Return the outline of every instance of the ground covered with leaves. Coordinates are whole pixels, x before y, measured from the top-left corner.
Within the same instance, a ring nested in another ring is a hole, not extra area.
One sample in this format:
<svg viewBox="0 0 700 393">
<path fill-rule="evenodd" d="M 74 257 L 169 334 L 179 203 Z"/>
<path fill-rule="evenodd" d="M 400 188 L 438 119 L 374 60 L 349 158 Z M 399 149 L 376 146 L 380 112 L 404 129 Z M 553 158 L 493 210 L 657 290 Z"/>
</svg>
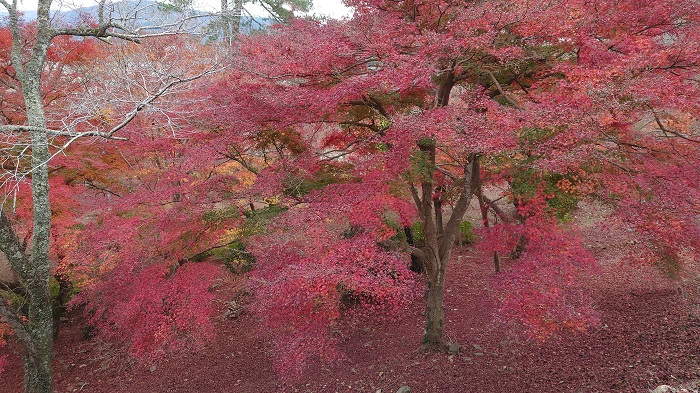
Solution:
<svg viewBox="0 0 700 393">
<path fill-rule="evenodd" d="M 604 262 L 601 271 L 585 283 L 601 316 L 600 326 L 584 332 L 565 334 L 541 341 L 524 339 L 517 329 L 494 318 L 498 299 L 491 289 L 495 276 L 490 259 L 475 249 L 466 247 L 456 250 L 448 274 L 446 298 L 446 338 L 459 346 L 459 353 L 425 353 L 420 346 L 423 320 L 423 305 L 420 301 L 412 305 L 400 320 L 366 323 L 353 327 L 340 343 L 345 358 L 333 364 L 315 363 L 306 368 L 297 379 L 280 379 L 273 369 L 273 354 L 271 342 L 258 328 L 255 316 L 238 307 L 246 302 L 243 276 L 229 276 L 216 288 L 220 311 L 216 341 L 199 352 L 165 358 L 157 364 L 137 364 L 116 347 L 95 338 L 87 340 L 83 337 L 84 322 L 77 311 L 69 315 L 56 344 L 55 373 L 55 392 L 116 392 L 395 392 L 400 386 L 407 385 L 417 392 L 646 392 L 662 384 L 687 387 L 689 391 L 697 391 L 700 378 L 700 325 L 697 293 L 690 292 L 698 277 L 669 279 L 652 266 L 626 264 L 625 260 L 634 252 L 634 245 L 611 233 L 604 233 L 591 227 L 587 235 L 588 247 Z M 9 346 L 11 366 L 0 376 L 0 393 L 22 392 L 22 369 L 13 344 Z"/>
</svg>

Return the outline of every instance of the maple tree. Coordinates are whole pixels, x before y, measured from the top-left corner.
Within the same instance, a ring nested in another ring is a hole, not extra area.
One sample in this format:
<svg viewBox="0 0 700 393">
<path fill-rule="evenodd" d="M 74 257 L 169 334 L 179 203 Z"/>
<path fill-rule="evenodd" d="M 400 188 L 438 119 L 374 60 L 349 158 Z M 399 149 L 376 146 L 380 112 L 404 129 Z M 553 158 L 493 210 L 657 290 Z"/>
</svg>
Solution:
<svg viewBox="0 0 700 393">
<path fill-rule="evenodd" d="M 249 169 L 251 161 L 264 159 L 263 168 L 255 168 L 258 195 L 277 195 L 288 208 L 262 239 L 250 241 L 257 259 L 256 288 L 264 322 L 285 332 L 277 336 L 278 350 L 303 363 L 305 350 L 332 357 L 333 336 L 345 314 L 387 300 L 395 312 L 406 298 L 405 289 L 411 279 L 404 260 L 385 248 L 398 227 L 409 226 L 418 216 L 425 240 L 423 247 L 398 246 L 424 263 L 427 282 L 425 346 L 442 349 L 444 324 L 443 299 L 445 272 L 463 216 L 475 195 L 484 212 L 504 218 L 482 230 L 483 245 L 499 255 L 519 254 L 516 264 L 501 277 L 502 314 L 520 319 L 537 338 L 564 328 L 579 330 L 597 321 L 589 300 L 576 286 L 578 274 L 595 270 L 595 261 L 582 243 L 570 218 L 578 200 L 595 197 L 615 207 L 619 225 L 627 225 L 645 246 L 644 259 L 698 257 L 698 136 L 698 3 L 691 1 L 568 1 L 546 2 L 488 1 L 484 2 L 353 0 L 354 19 L 342 22 L 295 21 L 291 25 L 244 40 L 237 66 L 243 74 L 241 87 L 222 86 L 212 94 L 230 110 L 218 116 L 222 128 L 229 124 L 230 157 Z M 489 185 L 504 187 L 518 214 L 511 218 L 481 191 Z M 241 125 L 240 118 L 260 125 L 258 129 Z"/>
</svg>

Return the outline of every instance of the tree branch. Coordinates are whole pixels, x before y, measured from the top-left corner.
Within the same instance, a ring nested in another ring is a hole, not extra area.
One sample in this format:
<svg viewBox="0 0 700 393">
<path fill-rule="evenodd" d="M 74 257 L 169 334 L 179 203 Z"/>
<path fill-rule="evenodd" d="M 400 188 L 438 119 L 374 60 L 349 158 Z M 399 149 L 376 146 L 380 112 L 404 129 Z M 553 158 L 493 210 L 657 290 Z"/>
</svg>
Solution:
<svg viewBox="0 0 700 393">
<path fill-rule="evenodd" d="M 507 214 L 493 201 L 481 193 L 480 197 L 483 198 L 483 201 L 487 207 L 491 209 L 503 222 L 509 223 L 513 223 L 513 218 Z"/>
<path fill-rule="evenodd" d="M 418 194 L 416 187 L 411 183 L 409 183 L 409 187 L 411 192 L 412 197 L 422 219 L 425 215 L 425 214 L 422 207 L 422 202 Z"/>
<path fill-rule="evenodd" d="M 517 109 L 523 109 L 516 101 L 508 96 L 503 89 L 498 81 L 495 77 L 493 73 L 487 70 L 482 70 L 489 75 L 492 81 L 498 90 L 504 98 L 505 99 L 512 105 Z"/>
<path fill-rule="evenodd" d="M 449 220 L 445 226 L 444 235 L 439 246 L 439 254 L 442 258 L 452 246 L 460 223 L 464 214 L 468 208 L 475 190 L 478 185 L 480 173 L 479 158 L 477 154 L 470 154 L 468 159 L 464 166 L 464 184 L 458 200 L 455 205 Z"/>
<path fill-rule="evenodd" d="M 411 255 L 417 258 L 422 261 L 426 260 L 425 259 L 425 255 L 423 251 L 419 248 L 412 246 L 409 245 L 408 247 L 408 251 L 412 254 Z"/>
<path fill-rule="evenodd" d="M 676 131 L 674 131 L 670 129 L 663 125 L 663 123 L 657 113 L 652 109 L 652 113 L 654 117 L 655 121 L 658 126 L 660 130 L 666 134 L 671 134 L 676 136 L 687 141 L 695 143 L 700 143 L 700 140 L 691 138 L 684 135 Z"/>
<path fill-rule="evenodd" d="M 31 352 L 35 351 L 32 344 L 33 342 L 28 330 L 24 323 L 23 324 L 16 312 L 4 298 L 0 297 L 0 317 L 13 329 L 14 333 L 20 340 L 24 344 L 22 345 Z"/>
<path fill-rule="evenodd" d="M 26 254 L 24 254 L 22 244 L 16 234 L 9 219 L 6 215 L 4 211 L 0 210 L 0 249 L 7 257 L 13 270 L 18 274 L 23 281 L 27 281 L 31 277 L 26 277 L 25 268 L 28 262 Z"/>
</svg>

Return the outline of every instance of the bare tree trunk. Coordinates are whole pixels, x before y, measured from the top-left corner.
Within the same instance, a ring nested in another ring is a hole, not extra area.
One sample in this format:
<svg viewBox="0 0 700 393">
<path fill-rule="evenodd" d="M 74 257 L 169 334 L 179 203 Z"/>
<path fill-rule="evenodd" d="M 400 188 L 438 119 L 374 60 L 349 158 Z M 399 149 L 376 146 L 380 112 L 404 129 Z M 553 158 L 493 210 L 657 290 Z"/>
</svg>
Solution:
<svg viewBox="0 0 700 393">
<path fill-rule="evenodd" d="M 233 4 L 229 6 L 229 0 L 221 0 L 221 14 L 222 38 L 230 45 L 231 45 L 240 32 L 241 15 L 243 4 L 243 0 L 232 0 Z"/>
</svg>

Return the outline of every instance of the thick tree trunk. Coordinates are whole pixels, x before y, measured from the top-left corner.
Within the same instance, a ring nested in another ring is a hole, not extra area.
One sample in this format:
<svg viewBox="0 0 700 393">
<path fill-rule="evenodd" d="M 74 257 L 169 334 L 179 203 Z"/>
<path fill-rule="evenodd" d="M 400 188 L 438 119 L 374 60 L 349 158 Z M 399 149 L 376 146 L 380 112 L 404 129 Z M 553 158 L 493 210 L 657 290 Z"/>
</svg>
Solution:
<svg viewBox="0 0 700 393">
<path fill-rule="evenodd" d="M 25 356 L 24 366 L 25 372 L 25 393 L 50 393 L 53 391 L 52 386 L 52 355 L 52 342 L 46 343 L 37 346 L 38 352 L 38 357 Z"/>
<path fill-rule="evenodd" d="M 13 267 L 19 275 L 25 290 L 28 304 L 28 311 L 25 322 L 15 323 L 14 329 L 22 332 L 20 339 L 24 347 L 25 373 L 25 393 L 52 393 L 53 323 L 52 303 L 50 293 L 50 273 L 51 267 L 48 259 L 50 236 L 51 209 L 49 195 L 48 164 L 50 157 L 43 105 L 40 94 L 41 78 L 44 62 L 52 36 L 50 25 L 50 0 L 40 0 L 37 7 L 36 38 L 29 61 L 23 63 L 21 46 L 22 42 L 16 8 L 10 11 L 10 26 L 13 38 L 12 57 L 20 83 L 25 104 L 28 124 L 34 128 L 31 132 L 31 153 L 32 157 L 31 180 L 33 208 L 33 232 L 30 256 L 22 255 L 26 251 L 15 246 L 18 250 Z M 12 315 L 7 314 L 7 318 L 11 319 Z"/>
</svg>

